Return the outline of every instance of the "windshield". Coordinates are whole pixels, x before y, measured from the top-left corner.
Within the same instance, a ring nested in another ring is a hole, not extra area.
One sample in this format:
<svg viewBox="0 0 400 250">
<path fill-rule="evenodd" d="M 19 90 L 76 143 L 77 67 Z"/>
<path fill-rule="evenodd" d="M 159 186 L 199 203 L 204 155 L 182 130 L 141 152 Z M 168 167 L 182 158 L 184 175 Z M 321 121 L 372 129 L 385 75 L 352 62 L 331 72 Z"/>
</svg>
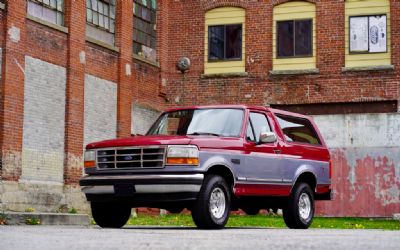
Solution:
<svg viewBox="0 0 400 250">
<path fill-rule="evenodd" d="M 239 137 L 241 130 L 244 113 L 244 111 L 240 109 L 199 109 L 197 110 L 184 110 L 171 112 L 163 114 L 150 129 L 147 135 L 207 135 L 233 137 Z"/>
</svg>

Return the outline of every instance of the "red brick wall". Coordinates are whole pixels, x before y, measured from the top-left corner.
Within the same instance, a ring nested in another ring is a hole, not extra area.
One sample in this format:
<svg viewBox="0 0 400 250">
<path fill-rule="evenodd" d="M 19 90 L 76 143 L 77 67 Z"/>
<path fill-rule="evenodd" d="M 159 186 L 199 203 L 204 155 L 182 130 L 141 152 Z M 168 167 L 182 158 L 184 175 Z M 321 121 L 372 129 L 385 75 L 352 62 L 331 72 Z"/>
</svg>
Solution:
<svg viewBox="0 0 400 250">
<path fill-rule="evenodd" d="M 86 10 L 85 1 L 65 0 L 65 26 L 69 32 L 61 31 L 26 18 L 26 0 L 17 0 L 8 2 L 7 10 L 0 10 L 0 45 L 3 49 L 3 73 L 0 95 L 1 106 L 0 125 L 0 146 L 2 150 L 2 162 L 10 165 L 10 171 L 2 170 L 3 179 L 10 180 L 18 180 L 21 172 L 21 156 L 22 146 L 24 75 L 23 73 L 25 56 L 29 56 L 64 67 L 67 71 L 65 145 L 65 166 L 64 175 L 65 183 L 76 185 L 82 173 L 83 124 L 84 110 L 84 75 L 89 74 L 118 84 L 118 136 L 128 136 L 131 132 L 131 109 L 133 101 L 160 110 L 164 109 L 165 103 L 164 98 L 159 95 L 161 82 L 160 77 L 161 71 L 159 67 L 132 58 L 132 1 L 117 1 L 116 42 L 117 51 L 86 41 L 85 29 L 86 23 Z M 19 27 L 21 37 L 18 43 L 13 42 L 5 35 L 12 26 Z M 167 22 L 158 27 L 158 33 L 168 31 Z M 167 58 L 165 49 L 169 43 L 164 43 L 158 47 L 164 49 L 163 58 Z M 127 64 L 131 69 L 130 75 L 126 70 Z M 82 52 L 85 60 L 81 62 Z M 19 66 L 15 63 L 15 59 L 19 62 Z"/>
<path fill-rule="evenodd" d="M 2 176 L 3 180 L 17 180 L 21 172 L 21 158 L 20 154 L 22 147 L 23 107 L 24 109 L 24 74 L 23 70 L 25 63 L 26 22 L 25 17 L 26 2 L 22 0 L 16 0 L 7 2 L 8 14 L 4 23 L 4 34 L 8 34 L 3 39 L 3 73 L 1 81 L 1 93 L 0 126 L 0 144 L 2 156 Z M 8 33 L 14 34 L 12 39 Z"/>
<path fill-rule="evenodd" d="M 67 34 L 53 29 L 30 20 L 27 20 L 26 23 L 27 36 L 26 43 L 26 55 L 54 64 L 59 65 L 63 67 L 67 67 L 67 59 L 68 45 Z"/>
<path fill-rule="evenodd" d="M 316 3 L 317 13 L 317 67 L 321 73 L 313 75 L 272 76 L 269 72 L 272 68 L 272 11 L 274 5 L 284 2 L 283 0 L 257 1 L 224 0 L 218 1 L 205 0 L 201 1 L 175 1 L 169 3 L 169 15 L 175 17 L 170 20 L 168 72 L 169 77 L 168 98 L 171 106 L 193 104 L 242 103 L 263 105 L 274 104 L 290 104 L 369 101 L 382 100 L 399 100 L 399 65 L 400 61 L 399 38 L 400 27 L 398 16 L 400 9 L 399 1 L 391 1 L 392 64 L 396 70 L 382 71 L 342 72 L 345 60 L 345 34 L 344 1 L 333 1 L 323 0 L 309 1 Z M 246 70 L 248 77 L 215 78 L 201 79 L 204 70 L 204 17 L 207 10 L 222 6 L 238 6 L 246 9 Z M 175 68 L 175 64 L 182 55 L 190 58 L 192 63 L 191 69 L 187 72 L 185 78 Z"/>
</svg>

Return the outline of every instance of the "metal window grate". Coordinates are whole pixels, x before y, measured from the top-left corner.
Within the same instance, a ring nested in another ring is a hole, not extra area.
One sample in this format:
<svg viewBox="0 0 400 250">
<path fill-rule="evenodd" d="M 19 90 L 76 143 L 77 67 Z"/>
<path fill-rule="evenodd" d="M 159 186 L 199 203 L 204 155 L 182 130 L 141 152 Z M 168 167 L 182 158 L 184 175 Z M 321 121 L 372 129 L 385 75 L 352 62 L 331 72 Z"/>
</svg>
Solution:
<svg viewBox="0 0 400 250">
<path fill-rule="evenodd" d="M 97 168 L 100 170 L 123 169 L 128 169 L 163 168 L 164 166 L 166 147 L 130 147 L 128 148 L 113 148 L 101 149 L 97 150 Z"/>
</svg>

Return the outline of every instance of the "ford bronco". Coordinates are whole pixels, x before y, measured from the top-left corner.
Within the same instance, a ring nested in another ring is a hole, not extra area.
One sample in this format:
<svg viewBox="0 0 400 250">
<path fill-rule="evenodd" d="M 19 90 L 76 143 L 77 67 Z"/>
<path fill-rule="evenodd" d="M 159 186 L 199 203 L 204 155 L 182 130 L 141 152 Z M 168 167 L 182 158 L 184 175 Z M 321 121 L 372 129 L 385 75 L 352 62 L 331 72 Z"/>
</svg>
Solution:
<svg viewBox="0 0 400 250">
<path fill-rule="evenodd" d="M 226 225 L 231 211 L 241 209 L 248 214 L 257 214 L 260 209 L 282 209 L 284 221 L 289 228 L 308 228 L 312 222 L 315 210 L 314 200 L 331 200 L 331 172 L 332 168 L 329 152 L 317 128 L 311 118 L 299 114 L 263 107 L 239 105 L 225 105 L 178 108 L 169 110 L 161 114 L 145 136 L 135 136 L 128 138 L 109 140 L 87 144 L 84 158 L 85 176 L 79 181 L 82 189 L 91 205 L 92 215 L 97 224 L 102 227 L 120 228 L 127 222 L 133 207 L 149 207 L 165 209 L 171 212 L 179 212 L 186 208 L 191 211 L 192 217 L 198 228 L 207 229 L 219 229 Z"/>
</svg>

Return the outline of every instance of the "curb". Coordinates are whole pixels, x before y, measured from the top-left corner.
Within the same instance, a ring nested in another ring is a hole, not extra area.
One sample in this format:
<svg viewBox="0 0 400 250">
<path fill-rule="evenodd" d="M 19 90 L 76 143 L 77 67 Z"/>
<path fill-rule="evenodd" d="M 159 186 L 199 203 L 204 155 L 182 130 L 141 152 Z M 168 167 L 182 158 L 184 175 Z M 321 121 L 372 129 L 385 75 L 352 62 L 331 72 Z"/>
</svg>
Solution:
<svg viewBox="0 0 400 250">
<path fill-rule="evenodd" d="M 57 213 L 38 213 L 16 212 L 6 212 L 2 214 L 5 218 L 6 224 L 9 225 L 27 225 L 25 224 L 32 225 L 70 225 L 89 226 L 90 222 L 89 216 L 85 214 L 79 214 Z"/>
</svg>

